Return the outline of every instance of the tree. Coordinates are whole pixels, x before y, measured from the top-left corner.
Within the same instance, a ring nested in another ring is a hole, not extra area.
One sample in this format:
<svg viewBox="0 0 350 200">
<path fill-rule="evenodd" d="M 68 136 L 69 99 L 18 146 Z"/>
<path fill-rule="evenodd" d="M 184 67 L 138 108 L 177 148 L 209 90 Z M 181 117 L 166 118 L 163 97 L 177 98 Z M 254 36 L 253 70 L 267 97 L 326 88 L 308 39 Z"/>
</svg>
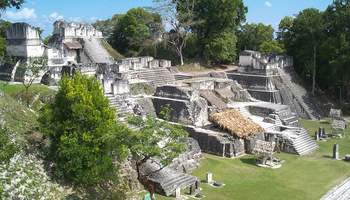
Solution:
<svg viewBox="0 0 350 200">
<path fill-rule="evenodd" d="M 277 33 L 277 40 L 282 42 L 286 42 L 291 40 L 291 30 L 293 27 L 294 20 L 293 17 L 287 16 L 280 21 Z M 285 46 L 289 44 L 284 44 Z"/>
<path fill-rule="evenodd" d="M 186 45 L 187 40 L 191 30 L 191 27 L 198 23 L 194 19 L 194 10 L 195 0 L 155 0 L 160 5 L 156 8 L 159 13 L 163 18 L 166 24 L 170 25 L 171 29 L 167 35 L 167 41 L 175 50 L 180 60 L 180 66 L 184 65 L 184 60 L 183 51 Z"/>
<path fill-rule="evenodd" d="M 52 35 L 49 35 L 45 37 L 43 41 L 44 44 L 47 45 L 49 44 L 49 42 L 52 37 Z"/>
<path fill-rule="evenodd" d="M 200 22 L 195 24 L 191 26 L 191 29 L 196 36 L 197 37 L 200 51 L 199 53 L 202 58 L 205 54 L 205 47 L 214 41 L 211 40 L 215 40 L 215 36 L 219 35 L 222 33 L 231 33 L 235 34 L 237 30 L 241 23 L 245 21 L 245 16 L 247 9 L 244 5 L 242 0 L 196 0 L 194 7 L 194 20 Z M 231 49 L 235 48 L 236 43 L 232 43 L 233 47 Z M 180 10 L 180 12 L 186 12 L 181 10 Z"/>
<path fill-rule="evenodd" d="M 120 21 L 120 19 L 125 15 L 121 14 L 116 14 L 112 16 L 112 18 L 105 20 L 97 20 L 93 25 L 97 30 L 101 31 L 103 35 L 107 40 L 109 42 L 113 41 L 112 40 L 113 35 L 113 31 L 117 25 Z"/>
<path fill-rule="evenodd" d="M 259 47 L 259 51 L 265 54 L 282 54 L 284 51 L 282 47 L 281 48 L 281 44 L 274 40 L 272 41 L 264 41 Z"/>
<path fill-rule="evenodd" d="M 56 175 L 76 184 L 83 185 L 93 185 L 105 182 L 109 180 L 114 180 L 116 173 L 114 161 L 123 159 L 123 145 L 118 142 L 128 133 L 128 129 L 116 121 L 115 116 L 115 111 L 109 107 L 108 99 L 104 95 L 103 91 L 100 84 L 97 79 L 87 77 L 77 73 L 72 79 L 64 75 L 59 84 L 59 90 L 53 102 L 49 104 L 41 111 L 39 119 L 41 131 L 48 136 L 51 142 L 48 151 L 47 158 L 55 163 L 54 171 Z"/>
<path fill-rule="evenodd" d="M 266 25 L 262 23 L 256 24 L 252 23 L 248 23 L 244 25 L 243 25 L 238 32 L 238 48 L 240 52 L 244 50 L 253 50 L 257 51 L 264 42 L 269 42 L 273 41 L 273 36 L 274 30 L 271 25 Z"/>
<path fill-rule="evenodd" d="M 16 9 L 20 9 L 22 4 L 24 3 L 24 0 L 0 0 L 0 9 L 3 10 L 7 10 L 5 9 L 15 7 Z"/>
<path fill-rule="evenodd" d="M 125 143 L 129 144 L 131 154 L 136 161 L 136 165 L 139 181 L 141 177 L 142 179 L 139 169 L 142 164 L 146 163 L 149 159 L 154 158 L 160 161 L 163 166 L 166 166 L 172 162 L 172 160 L 185 150 L 185 144 L 182 139 L 186 138 L 188 133 L 179 125 L 175 125 L 170 123 L 166 121 L 157 119 L 151 116 L 147 116 L 145 120 L 138 116 L 133 116 L 128 119 L 129 123 L 139 128 L 139 130 L 133 132 L 133 136 Z M 165 120 L 169 120 L 171 109 L 167 106 L 163 108 L 161 114 Z"/>
<path fill-rule="evenodd" d="M 209 41 L 205 47 L 205 53 L 206 59 L 210 62 L 219 64 L 222 63 L 228 63 L 233 62 L 235 57 L 236 57 L 236 45 L 235 45 L 237 40 L 235 34 L 231 32 L 224 32 L 217 35 L 215 35 L 213 39 L 209 39 Z"/>
<path fill-rule="evenodd" d="M 24 70 L 25 72 L 24 77 L 22 83 L 25 89 L 25 96 L 27 105 L 29 108 L 30 103 L 29 90 L 32 85 L 34 81 L 40 77 L 40 73 L 47 68 L 47 59 L 43 58 L 33 58 L 28 61 L 28 62 L 24 64 Z"/>
<path fill-rule="evenodd" d="M 161 18 L 159 14 L 153 13 L 146 10 L 142 8 L 135 8 L 128 11 L 119 21 L 113 31 L 111 42 L 112 46 L 120 52 L 125 55 L 130 56 L 137 56 L 142 52 L 145 47 L 145 41 L 150 40 L 155 41 L 160 39 L 163 30 Z"/>
<path fill-rule="evenodd" d="M 324 23 L 321 11 L 311 8 L 302 11 L 296 16 L 292 24 L 289 20 L 289 18 L 285 18 L 280 25 L 283 29 L 279 32 L 283 32 L 286 46 L 288 53 L 294 57 L 295 63 L 299 69 L 299 71 L 304 71 L 310 69 L 310 63 L 312 63 L 312 94 L 315 94 L 316 80 L 317 69 L 316 71 L 318 49 L 320 45 L 324 32 Z M 291 28 L 287 27 L 293 24 Z"/>
</svg>

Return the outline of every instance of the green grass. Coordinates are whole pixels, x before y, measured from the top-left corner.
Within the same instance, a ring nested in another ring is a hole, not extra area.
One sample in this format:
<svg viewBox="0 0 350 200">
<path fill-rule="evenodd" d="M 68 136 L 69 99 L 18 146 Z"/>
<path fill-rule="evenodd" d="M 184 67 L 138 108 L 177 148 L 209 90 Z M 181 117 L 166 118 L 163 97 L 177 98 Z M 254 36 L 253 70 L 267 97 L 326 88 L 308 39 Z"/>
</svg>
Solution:
<svg viewBox="0 0 350 200">
<path fill-rule="evenodd" d="M 103 40 L 101 40 L 101 43 L 102 45 L 112 57 L 116 60 L 124 58 L 125 57 L 116 50 L 109 44 L 108 45 L 107 41 Z"/>
<path fill-rule="evenodd" d="M 21 104 L 11 97 L 7 95 L 0 97 L 0 113 L 4 122 L 4 126 L 9 129 L 12 133 L 15 133 L 19 136 L 23 135 L 37 126 L 37 122 L 36 119 L 37 117 L 35 113 L 27 108 L 27 107 Z"/>
<path fill-rule="evenodd" d="M 23 85 L 21 84 L 6 84 L 5 82 L 1 81 L 0 82 L 0 89 L 4 91 L 4 93 L 5 93 L 11 96 L 17 95 L 19 93 L 24 92 L 25 89 Z M 41 84 L 34 84 L 30 87 L 30 91 L 34 93 L 39 93 L 42 95 L 50 95 L 54 94 L 54 91 L 50 89 L 46 86 Z"/>
<path fill-rule="evenodd" d="M 33 84 L 29 89 L 29 93 L 28 97 L 30 100 L 31 108 L 35 110 L 39 110 L 43 105 L 53 98 L 56 92 L 56 91 L 53 90 L 44 85 L 40 84 Z M 26 95 L 24 86 L 21 84 L 7 84 L 4 82 L 0 81 L 0 91 L 3 91 L 5 95 L 11 96 L 11 97 L 19 102 L 26 104 L 27 95 L 26 97 Z"/>
<path fill-rule="evenodd" d="M 286 161 L 281 168 L 276 170 L 260 168 L 254 164 L 255 161 L 253 156 L 246 156 L 236 159 L 226 159 L 216 156 L 205 154 L 200 166 L 193 174 L 203 180 L 207 172 L 212 172 L 215 180 L 225 183 L 226 185 L 221 188 L 214 188 L 203 183 L 201 186 L 203 194 L 207 197 L 204 199 L 227 200 L 309 200 L 317 200 L 333 187 L 345 179 L 350 176 L 350 162 L 331 160 L 333 143 L 338 143 L 340 146 L 340 156 L 344 157 L 345 154 L 350 153 L 350 129 L 346 131 L 346 137 L 342 139 L 331 139 L 326 142 L 319 142 L 320 149 L 312 155 L 302 157 L 294 155 L 281 153 L 276 156 Z M 330 131 L 329 124 L 303 120 L 302 123 L 309 131 L 311 135 L 321 126 Z M 159 197 L 156 199 L 167 199 L 169 198 Z"/>
</svg>

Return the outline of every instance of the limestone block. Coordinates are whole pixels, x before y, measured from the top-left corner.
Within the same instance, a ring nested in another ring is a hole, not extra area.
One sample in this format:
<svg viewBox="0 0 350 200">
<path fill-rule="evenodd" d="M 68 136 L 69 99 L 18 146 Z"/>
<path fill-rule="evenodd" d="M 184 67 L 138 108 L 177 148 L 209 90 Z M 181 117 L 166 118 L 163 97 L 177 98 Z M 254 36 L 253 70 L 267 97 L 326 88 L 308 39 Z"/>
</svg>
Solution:
<svg viewBox="0 0 350 200">
<path fill-rule="evenodd" d="M 113 92 L 111 92 L 115 95 L 124 94 L 126 94 L 130 92 L 128 80 L 116 80 L 113 84 Z"/>
<path fill-rule="evenodd" d="M 166 68 L 167 67 L 171 67 L 171 61 L 169 60 L 159 60 L 159 66 L 162 67 Z"/>
<path fill-rule="evenodd" d="M 159 61 L 157 60 L 152 60 L 148 62 L 148 68 L 152 69 L 153 68 L 158 68 L 159 66 Z"/>
</svg>

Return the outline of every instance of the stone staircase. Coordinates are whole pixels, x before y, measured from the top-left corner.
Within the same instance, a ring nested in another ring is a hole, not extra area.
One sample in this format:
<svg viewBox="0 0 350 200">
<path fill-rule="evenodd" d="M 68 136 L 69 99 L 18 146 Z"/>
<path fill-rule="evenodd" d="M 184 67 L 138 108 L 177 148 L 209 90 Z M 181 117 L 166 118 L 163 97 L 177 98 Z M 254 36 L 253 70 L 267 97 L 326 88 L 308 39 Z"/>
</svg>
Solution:
<svg viewBox="0 0 350 200">
<path fill-rule="evenodd" d="M 350 198 L 350 178 L 346 179 L 348 180 L 343 181 L 343 182 L 332 189 L 325 195 L 320 199 L 323 200 L 349 200 Z"/>
<path fill-rule="evenodd" d="M 103 46 L 99 38 L 85 38 L 83 39 L 84 43 L 84 50 L 88 56 L 93 62 L 98 63 L 106 63 L 111 64 L 113 63 L 113 59 L 108 52 Z"/>
<path fill-rule="evenodd" d="M 184 80 L 193 78 L 193 76 L 188 75 L 180 73 L 178 73 L 174 75 L 176 80 Z"/>
<path fill-rule="evenodd" d="M 301 128 L 297 129 L 294 129 L 294 134 L 291 136 L 290 137 L 292 141 L 292 144 L 295 150 L 298 155 L 305 155 L 310 154 L 317 150 L 318 148 L 318 146 L 316 142 L 310 137 L 305 129 Z"/>
<path fill-rule="evenodd" d="M 238 107 L 240 108 L 236 108 L 243 116 L 248 118 L 252 115 L 251 114 L 248 109 L 248 107 Z"/>
<path fill-rule="evenodd" d="M 314 107 L 314 103 L 312 99 L 309 95 L 310 95 L 304 87 L 300 85 L 293 81 L 294 79 L 291 74 L 284 69 L 280 68 L 277 68 L 280 76 L 283 82 L 292 93 L 293 95 L 297 100 L 300 105 L 309 118 L 314 120 L 318 118 L 318 114 Z"/>
<path fill-rule="evenodd" d="M 156 86 L 157 86 L 176 83 L 175 82 L 175 78 L 173 74 L 166 68 L 157 68 L 153 69 L 141 70 L 131 72 L 131 76 L 140 79 L 148 81 L 152 83 Z"/>
<path fill-rule="evenodd" d="M 192 176 L 182 173 L 178 173 L 174 171 L 174 173 L 172 177 L 168 179 L 165 179 L 163 183 L 162 182 L 162 187 L 164 191 L 168 191 L 165 193 L 175 193 L 175 191 L 177 187 L 184 188 L 194 184 L 196 182 L 196 178 Z"/>
<path fill-rule="evenodd" d="M 131 107 L 131 102 L 127 101 L 128 95 L 118 95 L 116 96 L 110 93 L 105 93 L 105 96 L 108 98 L 110 106 L 116 109 L 117 115 L 120 117 L 122 117 L 126 115 L 126 114 L 130 114 L 134 112 L 133 111 Z"/>
</svg>

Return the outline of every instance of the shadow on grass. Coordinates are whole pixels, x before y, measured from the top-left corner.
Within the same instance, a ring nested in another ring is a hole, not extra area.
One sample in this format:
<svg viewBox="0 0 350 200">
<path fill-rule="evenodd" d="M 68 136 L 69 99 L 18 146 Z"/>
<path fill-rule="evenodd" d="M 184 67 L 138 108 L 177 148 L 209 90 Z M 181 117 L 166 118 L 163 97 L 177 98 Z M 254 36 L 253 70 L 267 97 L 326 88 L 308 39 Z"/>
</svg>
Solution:
<svg viewBox="0 0 350 200">
<path fill-rule="evenodd" d="M 240 160 L 242 163 L 256 166 L 256 162 L 257 162 L 256 158 L 241 158 Z"/>
<path fill-rule="evenodd" d="M 324 155 L 321 157 L 329 159 L 333 159 L 333 157 L 329 155 Z"/>
</svg>

